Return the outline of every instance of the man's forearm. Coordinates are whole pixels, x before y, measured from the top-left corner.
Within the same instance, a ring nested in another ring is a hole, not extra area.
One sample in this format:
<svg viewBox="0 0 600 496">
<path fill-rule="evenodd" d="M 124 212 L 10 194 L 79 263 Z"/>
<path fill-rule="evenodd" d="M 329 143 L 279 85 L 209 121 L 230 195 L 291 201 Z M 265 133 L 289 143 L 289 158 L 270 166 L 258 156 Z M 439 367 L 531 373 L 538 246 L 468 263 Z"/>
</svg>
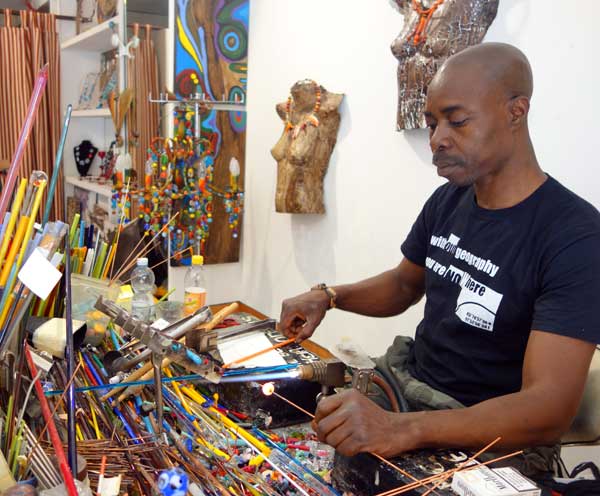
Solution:
<svg viewBox="0 0 600 496">
<path fill-rule="evenodd" d="M 502 438 L 495 447 L 510 449 L 536 445 L 545 445 L 555 443 L 568 427 L 571 413 L 558 402 L 550 403 L 548 394 L 542 391 L 536 392 L 531 391 L 512 394 L 488 400 L 468 408 L 463 409 L 417 412 L 397 415 L 398 428 L 403 425 L 413 432 L 418 447 L 453 447 L 479 449 L 498 437 Z M 402 447 L 398 445 L 398 452 L 403 451 Z"/>
<path fill-rule="evenodd" d="M 399 276 L 399 269 L 395 268 L 375 276 L 353 284 L 334 286 L 337 295 L 336 306 L 343 310 L 364 315 L 376 317 L 387 317 L 400 314 L 420 299 L 422 295 L 422 290 L 402 280 Z"/>
</svg>

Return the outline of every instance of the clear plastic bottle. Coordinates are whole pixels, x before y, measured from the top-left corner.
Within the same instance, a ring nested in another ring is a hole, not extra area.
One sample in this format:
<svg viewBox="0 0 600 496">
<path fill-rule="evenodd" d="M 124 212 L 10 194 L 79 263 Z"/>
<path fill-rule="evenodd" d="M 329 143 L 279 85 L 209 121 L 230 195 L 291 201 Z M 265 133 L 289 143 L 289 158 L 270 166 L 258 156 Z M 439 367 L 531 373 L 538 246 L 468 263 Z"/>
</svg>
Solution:
<svg viewBox="0 0 600 496">
<path fill-rule="evenodd" d="M 148 266 L 148 258 L 138 258 L 136 267 L 131 274 L 131 284 L 134 294 L 131 301 L 132 315 L 147 322 L 153 321 L 154 316 L 154 300 L 152 293 L 154 287 L 155 277 L 153 272 Z"/>
<path fill-rule="evenodd" d="M 202 307 L 206 304 L 206 285 L 202 267 L 204 261 L 202 255 L 194 255 L 192 258 L 192 265 L 187 269 L 184 280 L 184 289 L 185 293 L 184 300 L 184 315 L 190 315 Z"/>
</svg>

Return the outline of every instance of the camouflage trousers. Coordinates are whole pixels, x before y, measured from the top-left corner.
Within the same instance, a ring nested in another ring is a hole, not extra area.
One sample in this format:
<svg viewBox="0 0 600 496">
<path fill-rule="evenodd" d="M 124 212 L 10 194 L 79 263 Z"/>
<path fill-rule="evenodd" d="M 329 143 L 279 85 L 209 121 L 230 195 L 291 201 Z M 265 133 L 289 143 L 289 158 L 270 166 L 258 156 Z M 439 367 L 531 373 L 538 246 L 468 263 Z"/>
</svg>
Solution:
<svg viewBox="0 0 600 496">
<path fill-rule="evenodd" d="M 466 408 L 463 404 L 446 394 L 414 378 L 408 371 L 408 359 L 410 351 L 414 343 L 413 339 L 405 336 L 397 336 L 392 344 L 384 355 L 376 359 L 376 371 L 383 379 L 387 381 L 400 399 L 402 409 L 409 411 L 417 411 Z M 554 474 L 557 460 L 560 454 L 560 445 L 535 447 L 526 449 L 523 454 L 506 460 L 502 464 L 514 467 L 526 476 L 537 478 L 542 475 Z M 390 410 L 391 406 L 386 394 L 372 383 L 369 392 L 369 397 L 383 408 Z M 479 459 L 483 461 L 498 457 L 505 453 L 496 452 L 483 454 Z"/>
</svg>

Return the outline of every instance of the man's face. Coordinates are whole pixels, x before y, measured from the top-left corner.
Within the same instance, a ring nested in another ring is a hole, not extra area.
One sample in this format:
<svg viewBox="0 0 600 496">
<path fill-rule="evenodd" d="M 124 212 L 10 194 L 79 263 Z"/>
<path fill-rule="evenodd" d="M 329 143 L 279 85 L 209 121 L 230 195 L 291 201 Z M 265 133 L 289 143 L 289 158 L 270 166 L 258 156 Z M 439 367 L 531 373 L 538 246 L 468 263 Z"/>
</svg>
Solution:
<svg viewBox="0 0 600 496">
<path fill-rule="evenodd" d="M 510 117 L 507 96 L 497 89 L 495 85 L 486 82 L 473 70 L 454 71 L 444 70 L 433 79 L 428 91 L 425 115 L 430 135 L 430 146 L 433 153 L 432 162 L 437 168 L 438 175 L 459 186 L 467 186 L 492 176 L 499 172 L 512 152 L 513 142 L 510 124 Z"/>
</svg>

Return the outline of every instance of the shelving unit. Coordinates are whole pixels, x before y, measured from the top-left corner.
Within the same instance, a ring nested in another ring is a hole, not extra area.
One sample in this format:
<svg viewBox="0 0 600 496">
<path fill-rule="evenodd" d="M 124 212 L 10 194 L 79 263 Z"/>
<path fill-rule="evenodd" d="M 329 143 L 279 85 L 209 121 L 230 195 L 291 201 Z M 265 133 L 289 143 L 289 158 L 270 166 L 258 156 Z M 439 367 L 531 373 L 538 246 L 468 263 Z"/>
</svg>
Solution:
<svg viewBox="0 0 600 496">
<path fill-rule="evenodd" d="M 74 110 L 72 112 L 72 117 L 85 118 L 111 118 L 110 110 L 106 108 L 101 109 L 96 109 Z"/>
<path fill-rule="evenodd" d="M 96 204 L 108 213 L 108 222 L 103 225 L 108 229 L 115 225 L 111 206 L 112 192 L 112 181 L 99 182 L 79 177 L 72 150 L 84 140 L 88 140 L 100 150 L 106 151 L 110 142 L 114 139 L 114 129 L 109 108 L 89 109 L 73 110 L 71 124 L 66 143 L 64 168 L 65 184 L 65 195 L 78 197 L 84 209 L 82 216 L 87 221 Z M 114 49 L 112 42 L 113 33 L 118 33 L 122 38 L 123 12 L 126 4 L 124 0 L 117 0 L 117 14 L 110 19 L 88 28 L 89 24 L 82 24 L 82 32 L 75 35 L 74 24 L 67 25 L 64 30 L 65 36 L 61 41 L 62 73 L 62 103 L 65 108 L 67 104 L 77 105 L 85 75 L 99 72 L 101 55 Z M 62 10 L 56 14 L 73 15 L 76 11 L 76 0 L 61 0 L 60 4 L 51 2 Z M 99 175 L 100 158 L 96 157 L 89 172 L 90 175 Z M 119 62 L 118 72 L 121 76 L 126 68 L 122 58 Z M 116 90 L 120 94 L 124 89 L 124 84 L 120 76 Z"/>
<path fill-rule="evenodd" d="M 111 23 L 113 24 L 118 33 L 120 19 L 119 15 L 114 17 L 67 40 L 61 43 L 61 50 L 80 50 L 91 51 L 101 53 L 113 49 L 111 38 L 113 31 L 111 28 Z"/>
<path fill-rule="evenodd" d="M 76 187 L 82 189 L 93 192 L 104 197 L 110 198 L 112 195 L 112 186 L 109 180 L 104 183 L 101 183 L 96 180 L 92 179 L 83 179 L 79 177 L 75 176 L 68 176 L 64 178 L 66 183 Z"/>
</svg>

